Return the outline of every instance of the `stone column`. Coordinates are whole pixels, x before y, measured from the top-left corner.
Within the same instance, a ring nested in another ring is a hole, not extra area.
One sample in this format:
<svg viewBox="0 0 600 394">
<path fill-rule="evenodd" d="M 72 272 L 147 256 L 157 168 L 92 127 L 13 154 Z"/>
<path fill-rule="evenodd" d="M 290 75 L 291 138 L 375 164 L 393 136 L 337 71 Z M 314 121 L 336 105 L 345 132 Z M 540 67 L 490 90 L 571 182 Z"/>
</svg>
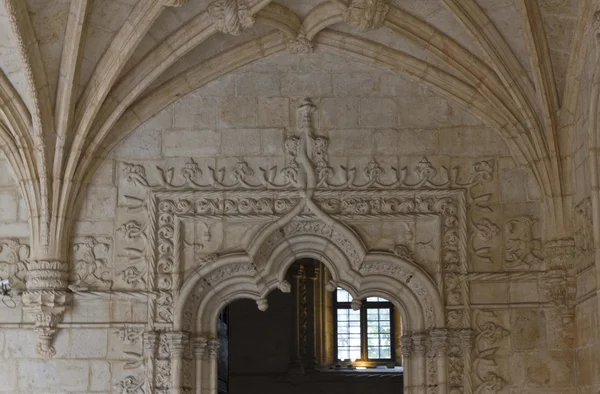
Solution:
<svg viewBox="0 0 600 394">
<path fill-rule="evenodd" d="M 68 263 L 59 261 L 35 260 L 29 262 L 29 270 L 26 277 L 26 285 L 27 289 L 22 296 L 22 302 L 24 311 L 32 316 L 39 339 L 36 349 L 37 354 L 46 359 L 53 357 L 56 353 L 52 343 L 57 330 L 57 326 L 62 320 L 65 311 L 70 302 L 70 296 L 67 291 L 69 270 Z"/>
<path fill-rule="evenodd" d="M 208 340 L 209 369 L 207 389 L 205 392 L 207 394 L 217 394 L 218 386 L 218 366 L 217 362 L 219 354 L 220 342 L 218 338 L 214 338 Z"/>
<path fill-rule="evenodd" d="M 461 348 L 463 356 L 463 380 L 464 394 L 473 394 L 472 358 L 472 354 L 474 345 L 475 334 L 472 329 L 462 329 L 460 333 Z"/>
<path fill-rule="evenodd" d="M 201 336 L 197 336 L 193 338 L 193 350 L 195 361 L 195 392 L 198 394 L 202 394 L 202 378 L 203 380 L 202 371 L 202 366 L 208 343 L 207 338 Z"/>
<path fill-rule="evenodd" d="M 313 314 L 312 327 L 313 339 L 312 354 L 308 364 L 309 368 L 313 370 L 318 368 L 320 364 L 320 338 L 321 334 L 320 330 L 321 324 L 321 292 L 318 286 L 319 274 L 319 267 L 314 267 L 309 273 L 308 277 L 311 281 L 312 287 Z"/>
<path fill-rule="evenodd" d="M 401 338 L 402 347 L 401 345 L 402 357 L 402 363 L 404 370 L 404 378 L 405 394 L 413 394 L 412 387 L 413 383 L 412 374 L 412 370 L 411 357 L 413 350 L 413 341 L 411 335 L 403 335 Z"/>
<path fill-rule="evenodd" d="M 291 365 L 290 372 L 303 373 L 304 369 L 304 360 L 302 357 L 303 344 L 302 346 L 302 324 L 303 326 L 302 311 L 303 307 L 301 297 L 302 289 L 305 278 L 305 273 L 304 266 L 300 265 L 293 276 L 295 280 L 295 306 L 293 326 L 293 344 Z"/>
<path fill-rule="evenodd" d="M 155 387 L 154 386 L 155 358 L 158 347 L 159 341 L 159 333 L 154 331 L 146 331 L 143 336 L 144 356 L 146 368 L 146 382 L 149 394 L 150 393 L 154 392 Z"/>
<path fill-rule="evenodd" d="M 168 332 L 166 335 L 169 346 L 171 362 L 172 394 L 181 394 L 183 387 L 183 354 L 189 342 L 189 334 L 185 332 Z"/>
<path fill-rule="evenodd" d="M 414 334 L 412 338 L 413 350 L 411 357 L 411 364 L 413 384 L 412 385 L 413 389 L 412 394 L 425 394 L 426 390 L 426 358 L 427 336 L 423 333 L 417 333 L 419 334 Z"/>
<path fill-rule="evenodd" d="M 430 332 L 430 338 L 432 350 L 434 353 L 436 359 L 437 369 L 437 388 L 439 394 L 443 394 L 447 393 L 448 389 L 447 355 L 448 345 L 447 341 L 448 337 L 448 331 L 445 329 L 435 329 Z"/>
</svg>

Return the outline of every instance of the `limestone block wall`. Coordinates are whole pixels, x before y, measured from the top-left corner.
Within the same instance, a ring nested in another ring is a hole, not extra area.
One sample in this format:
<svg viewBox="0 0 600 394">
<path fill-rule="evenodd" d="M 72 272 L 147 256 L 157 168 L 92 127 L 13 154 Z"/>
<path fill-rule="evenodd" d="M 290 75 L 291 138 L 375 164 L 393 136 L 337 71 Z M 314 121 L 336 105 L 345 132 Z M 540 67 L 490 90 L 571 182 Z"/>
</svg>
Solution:
<svg viewBox="0 0 600 394">
<path fill-rule="evenodd" d="M 15 393 L 68 393 L 151 392 L 144 385 L 147 370 L 141 338 L 155 312 L 148 308 L 148 275 L 167 276 L 159 268 L 146 265 L 145 245 L 151 231 L 143 227 L 143 184 L 181 184 L 186 175 L 202 169 L 202 180 L 229 184 L 240 178 L 255 185 L 276 166 L 279 170 L 290 165 L 284 141 L 297 130 L 296 108 L 309 96 L 316 107 L 314 118 L 315 135 L 328 138 L 327 161 L 335 171 L 330 182 L 345 182 L 351 173 L 356 184 L 365 184 L 375 172 L 382 182 L 390 182 L 406 167 L 407 183 L 428 178 L 440 191 L 451 184 L 451 176 L 463 186 L 466 211 L 465 246 L 468 258 L 468 274 L 442 277 L 441 254 L 445 240 L 440 229 L 448 225 L 433 217 L 371 220 L 353 219 L 348 222 L 370 250 L 392 251 L 398 245 L 411 252 L 403 257 L 412 259 L 443 287 L 448 324 L 453 325 L 454 311 L 466 309 L 461 319 L 474 330 L 471 377 L 475 392 L 522 393 L 576 393 L 577 379 L 573 337 L 541 287 L 540 275 L 545 266 L 541 243 L 540 195 L 526 168 L 517 167 L 500 135 L 455 104 L 393 74 L 328 53 L 318 52 L 305 56 L 276 55 L 224 76 L 167 107 L 126 138 L 104 162 L 87 191 L 73 237 L 71 284 L 75 285 L 73 297 L 74 308 L 67 313 L 56 340 L 56 357 L 46 362 L 35 356 L 35 334 L 19 310 L 0 307 L 1 347 L 5 362 L 0 363 L 0 390 Z M 184 246 L 179 254 L 186 278 L 215 251 L 236 251 L 248 245 L 259 226 L 216 223 L 208 227 L 193 222 L 183 225 Z M 0 172 L 0 219 L 10 223 L 1 229 L 3 239 L 19 238 L 26 243 L 26 228 L 15 185 Z M 156 351 L 160 358 L 154 369 L 158 387 L 169 387 L 169 345 L 162 335 Z M 463 381 L 458 372 L 459 345 L 450 344 L 447 351 L 451 360 L 449 384 L 459 386 Z M 592 300 L 577 307 L 591 310 Z M 170 330 L 168 322 L 153 328 Z M 469 283 L 463 293 L 460 282 Z M 578 328 L 585 322 L 577 318 Z"/>
<path fill-rule="evenodd" d="M 592 176 L 591 171 L 593 164 L 590 160 L 590 145 L 595 140 L 589 136 L 598 130 L 591 130 L 593 120 L 590 116 L 590 105 L 591 97 L 594 93 L 593 87 L 596 50 L 591 44 L 586 59 L 581 91 L 578 98 L 575 134 L 573 144 L 574 155 L 573 164 L 574 197 L 573 202 L 574 207 L 573 218 L 574 232 L 577 250 L 575 269 L 577 277 L 577 322 L 576 339 L 577 382 L 581 392 L 596 392 L 600 387 L 600 380 L 598 372 L 598 353 L 600 342 L 598 327 L 598 315 L 599 307 L 597 293 L 597 270 L 594 252 L 594 227 L 598 225 L 597 219 L 593 215 L 593 199 Z"/>
</svg>

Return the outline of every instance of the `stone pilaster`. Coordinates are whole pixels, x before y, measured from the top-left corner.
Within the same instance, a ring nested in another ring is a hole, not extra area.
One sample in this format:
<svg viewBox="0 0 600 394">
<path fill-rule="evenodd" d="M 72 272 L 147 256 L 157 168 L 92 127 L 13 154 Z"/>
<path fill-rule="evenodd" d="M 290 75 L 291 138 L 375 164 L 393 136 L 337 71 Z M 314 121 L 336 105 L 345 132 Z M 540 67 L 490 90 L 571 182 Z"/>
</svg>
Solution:
<svg viewBox="0 0 600 394">
<path fill-rule="evenodd" d="M 65 311 L 70 303 L 70 295 L 67 290 L 68 282 L 68 264 L 64 262 L 43 260 L 34 260 L 29 262 L 29 269 L 26 279 L 27 290 L 22 295 L 23 310 L 31 316 L 35 324 L 35 329 L 38 334 L 39 339 L 36 349 L 37 354 L 44 358 L 51 358 L 57 353 L 52 344 L 58 325 L 62 320 Z"/>
<path fill-rule="evenodd" d="M 146 370 L 146 379 L 147 387 L 149 392 L 154 392 L 154 381 L 155 359 L 159 343 L 159 333 L 154 331 L 146 331 L 143 335 L 143 347 Z"/>
<path fill-rule="evenodd" d="M 465 394 L 469 394 L 473 393 L 473 384 L 472 369 L 473 365 L 472 356 L 475 340 L 475 332 L 471 329 L 464 329 L 459 332 L 460 340 L 460 344 L 463 356 L 463 385 Z"/>
<path fill-rule="evenodd" d="M 433 329 L 430 333 L 430 338 L 431 350 L 434 355 L 437 380 L 437 389 L 439 393 L 445 393 L 446 391 L 448 382 L 447 365 L 448 337 L 448 330 L 444 329 Z"/>
<path fill-rule="evenodd" d="M 196 392 L 201 394 L 202 390 L 202 370 L 204 357 L 206 353 L 208 342 L 207 338 L 200 336 L 195 336 L 192 340 L 192 344 L 195 362 L 195 383 Z"/>
<path fill-rule="evenodd" d="M 169 332 L 166 334 L 170 352 L 171 362 L 172 392 L 174 394 L 181 394 L 183 387 L 183 376 L 182 372 L 183 368 L 183 355 L 189 343 L 189 334 L 185 332 L 180 332 L 176 331 L 174 332 Z"/>
</svg>

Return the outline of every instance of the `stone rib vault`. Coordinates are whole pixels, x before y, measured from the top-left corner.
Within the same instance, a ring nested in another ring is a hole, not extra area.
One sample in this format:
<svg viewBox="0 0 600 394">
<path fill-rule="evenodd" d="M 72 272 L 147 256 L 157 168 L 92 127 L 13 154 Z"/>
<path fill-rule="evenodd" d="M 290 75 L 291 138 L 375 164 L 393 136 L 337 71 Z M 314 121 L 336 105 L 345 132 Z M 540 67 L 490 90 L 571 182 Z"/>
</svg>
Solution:
<svg viewBox="0 0 600 394">
<path fill-rule="evenodd" d="M 600 200 L 598 166 L 598 128 L 600 3 L 591 0 L 4 0 L 0 1 L 0 276 L 11 281 L 12 294 L 0 307 L 0 393 L 217 393 L 217 316 L 223 307 L 238 299 L 253 299 L 261 311 L 267 310 L 271 291 L 291 291 L 285 272 L 300 258 L 318 259 L 332 275 L 327 290 L 344 287 L 357 302 L 370 295 L 389 299 L 403 318 L 396 346 L 402 353 L 405 393 L 469 394 L 504 393 L 599 393 L 600 385 L 599 275 L 600 271 Z"/>
</svg>

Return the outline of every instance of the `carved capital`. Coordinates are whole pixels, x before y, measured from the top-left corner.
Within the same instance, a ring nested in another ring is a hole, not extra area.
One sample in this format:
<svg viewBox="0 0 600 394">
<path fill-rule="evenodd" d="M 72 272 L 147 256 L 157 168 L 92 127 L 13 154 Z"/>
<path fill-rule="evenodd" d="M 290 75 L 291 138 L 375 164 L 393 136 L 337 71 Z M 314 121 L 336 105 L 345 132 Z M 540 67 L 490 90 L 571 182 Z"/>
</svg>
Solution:
<svg viewBox="0 0 600 394">
<path fill-rule="evenodd" d="M 359 29 L 362 31 L 375 30 L 380 28 L 383 24 L 386 18 L 390 8 L 390 0 L 351 0 L 350 4 L 343 14 L 343 18 L 346 23 Z"/>
<path fill-rule="evenodd" d="M 29 262 L 29 270 L 26 277 L 26 285 L 28 291 L 32 290 L 55 289 L 63 290 L 67 288 L 68 284 L 69 267 L 68 263 L 59 261 L 49 260 L 33 260 Z"/>
<path fill-rule="evenodd" d="M 435 329 L 430 332 L 431 347 L 433 351 L 438 352 L 445 352 L 448 346 L 448 330 L 444 329 Z"/>
<path fill-rule="evenodd" d="M 143 339 L 144 353 L 147 358 L 153 358 L 158 348 L 159 342 L 159 333 L 154 331 L 146 331 L 143 335 Z"/>
<path fill-rule="evenodd" d="M 544 246 L 545 259 L 547 260 L 547 266 L 549 270 L 562 269 L 568 269 L 574 267 L 576 252 L 575 240 L 572 238 L 564 238 L 562 239 L 552 240 L 547 242 Z"/>
<path fill-rule="evenodd" d="M 426 335 L 422 333 L 417 333 L 419 334 L 414 334 L 412 338 L 413 345 L 413 349 L 415 353 L 424 353 L 426 350 L 427 341 L 427 337 Z"/>
<path fill-rule="evenodd" d="M 463 350 L 465 350 L 469 351 L 473 349 L 474 345 L 475 336 L 475 332 L 471 329 L 461 329 L 459 333 L 460 341 L 460 345 Z"/>
<path fill-rule="evenodd" d="M 196 359 L 201 359 L 204 357 L 208 344 L 208 339 L 202 336 L 197 336 L 192 339 L 193 352 Z"/>
<path fill-rule="evenodd" d="M 404 335 L 401 337 L 402 355 L 406 357 L 410 356 L 414 350 L 412 336 L 408 335 Z"/>
<path fill-rule="evenodd" d="M 245 0 L 216 0 L 209 5 L 208 10 L 217 30 L 223 33 L 235 35 L 239 35 L 245 29 L 253 26 L 255 21 Z"/>
<path fill-rule="evenodd" d="M 219 339 L 215 338 L 207 340 L 208 344 L 209 358 L 213 359 L 217 359 L 219 354 L 220 343 Z"/>
<path fill-rule="evenodd" d="M 182 355 L 187 347 L 189 340 L 189 333 L 183 332 L 176 331 L 172 332 L 168 332 L 166 335 L 167 340 L 171 354 L 176 356 L 178 355 Z"/>
</svg>

